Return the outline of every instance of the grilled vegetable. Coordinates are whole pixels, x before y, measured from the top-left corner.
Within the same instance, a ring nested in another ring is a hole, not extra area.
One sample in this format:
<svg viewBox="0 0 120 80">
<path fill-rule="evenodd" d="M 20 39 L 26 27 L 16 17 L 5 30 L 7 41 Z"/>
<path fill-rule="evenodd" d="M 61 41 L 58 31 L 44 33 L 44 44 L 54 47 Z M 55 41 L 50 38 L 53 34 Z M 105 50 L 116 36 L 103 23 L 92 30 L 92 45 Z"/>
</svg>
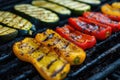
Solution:
<svg viewBox="0 0 120 80">
<path fill-rule="evenodd" d="M 68 40 L 72 42 L 78 46 L 84 49 L 87 49 L 92 47 L 96 44 L 96 40 L 94 36 L 91 36 L 80 32 L 76 30 L 70 26 L 68 25 L 63 26 L 65 27 L 57 27 L 56 30 L 61 36 Z"/>
<path fill-rule="evenodd" d="M 60 56 L 67 60 L 71 65 L 78 65 L 82 63 L 85 59 L 86 55 L 84 51 L 80 48 L 76 46 L 68 41 L 64 39 L 58 34 L 52 30 L 48 29 L 46 31 L 42 33 L 38 33 L 35 38 L 36 38 L 37 41 L 41 43 L 54 49 L 55 49 L 56 53 L 57 51 L 58 56 Z"/>
<path fill-rule="evenodd" d="M 36 42 L 37 41 L 33 38 L 25 38 L 25 39 L 19 42 L 16 42 L 13 47 L 13 50 L 16 56 L 20 59 L 24 61 L 26 61 L 32 63 L 40 74 L 47 80 L 61 80 L 66 77 L 66 76 L 70 69 L 70 64 L 66 62 L 67 61 L 62 58 L 57 56 L 55 51 L 46 46 L 43 45 Z"/>
<path fill-rule="evenodd" d="M 10 40 L 16 37 L 18 33 L 19 32 L 15 29 L 9 28 L 7 27 L 3 27 L 1 24 L 0 26 L 0 42 L 5 42 Z"/>
<path fill-rule="evenodd" d="M 86 3 L 92 5 L 98 5 L 102 2 L 99 0 L 76 0 L 84 3 Z"/>
<path fill-rule="evenodd" d="M 105 15 L 101 13 L 97 12 L 86 12 L 82 15 L 85 17 L 93 21 L 97 22 L 108 25 L 109 26 L 111 26 L 112 30 L 112 32 L 115 32 L 120 30 L 120 22 L 114 21 L 109 18 Z"/>
<path fill-rule="evenodd" d="M 59 22 L 59 17 L 54 13 L 48 10 L 41 8 L 36 7 L 28 4 L 19 4 L 21 5 L 17 5 L 13 8 L 16 10 L 20 12 L 22 12 L 20 13 L 26 15 L 24 16 L 29 16 L 31 19 L 36 18 L 32 21 L 36 21 L 33 23 L 35 24 L 37 20 L 41 26 L 52 26 L 57 25 L 58 20 Z"/>
<path fill-rule="evenodd" d="M 92 35 L 96 37 L 96 39 L 100 40 L 104 40 L 105 39 L 111 35 L 111 30 L 112 32 L 111 27 L 101 24 L 97 22 L 92 21 L 88 19 L 81 17 L 78 18 L 70 18 L 69 20 L 69 24 L 74 27 L 80 31 L 90 35 Z"/>
<path fill-rule="evenodd" d="M 18 30 L 19 30 L 19 35 L 23 35 L 32 34 L 33 31 L 35 31 L 35 26 L 31 24 L 33 23 L 31 23 L 27 20 L 21 17 L 10 12 L 4 11 L 0 11 L 0 17 L 1 15 L 0 19 L 0 23 L 2 23 L 12 28 L 14 28 Z"/>
<path fill-rule="evenodd" d="M 117 8 L 119 8 L 120 10 L 120 2 L 114 2 L 113 4 L 112 2 L 112 7 Z"/>
<path fill-rule="evenodd" d="M 91 8 L 89 5 L 75 1 L 71 0 L 47 0 L 57 4 L 61 5 L 69 9 L 75 14 L 80 15 L 84 12 L 90 10 Z"/>
<path fill-rule="evenodd" d="M 120 21 L 120 16 L 109 15 L 105 15 L 107 16 L 112 20 L 116 21 Z"/>
<path fill-rule="evenodd" d="M 115 8 L 109 5 L 110 4 L 106 4 L 101 7 L 101 11 L 105 14 L 109 15 L 118 16 L 120 17 L 120 8 Z"/>
<path fill-rule="evenodd" d="M 50 10 L 56 13 L 61 17 L 65 18 L 70 16 L 71 15 L 71 11 L 66 8 L 53 3 L 48 2 L 43 0 L 36 0 L 32 1 L 32 4 L 35 6 L 42 7 Z"/>
</svg>

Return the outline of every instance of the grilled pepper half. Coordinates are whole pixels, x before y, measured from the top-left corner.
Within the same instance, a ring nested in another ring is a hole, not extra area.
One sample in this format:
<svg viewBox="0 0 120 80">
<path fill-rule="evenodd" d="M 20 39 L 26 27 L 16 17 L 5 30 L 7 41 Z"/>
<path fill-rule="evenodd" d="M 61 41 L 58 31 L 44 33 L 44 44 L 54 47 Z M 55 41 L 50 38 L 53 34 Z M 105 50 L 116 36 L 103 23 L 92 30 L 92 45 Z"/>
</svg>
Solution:
<svg viewBox="0 0 120 80">
<path fill-rule="evenodd" d="M 48 47 L 40 44 L 36 42 L 37 41 L 33 38 L 25 38 L 25 39 L 19 42 L 16 42 L 13 47 L 13 50 L 16 56 L 20 59 L 24 61 L 26 61 L 32 63 L 40 74 L 47 80 L 61 80 L 66 77 L 66 76 L 70 69 L 70 65 L 67 61 L 60 57 L 59 58 L 57 54 L 56 56 L 56 52 Z"/>
<path fill-rule="evenodd" d="M 60 17 L 65 18 L 70 16 L 71 15 L 71 11 L 68 9 L 59 5 L 45 1 L 46 0 L 34 0 L 33 2 L 32 0 L 32 5 L 45 8 L 50 10 L 58 14 Z"/>
<path fill-rule="evenodd" d="M 76 2 L 78 1 L 68 0 L 47 0 L 50 1 L 54 3 L 58 4 L 65 7 L 69 9 L 73 12 L 73 14 L 81 15 L 83 12 L 88 11 L 91 9 L 91 6 L 84 3 Z"/>
<path fill-rule="evenodd" d="M 92 47 L 96 44 L 96 40 L 94 36 L 91 36 L 80 32 L 76 30 L 70 26 L 68 25 L 63 26 L 65 27 L 58 27 L 56 28 L 56 32 L 57 32 L 63 37 L 68 40 L 72 42 L 78 46 L 84 49 L 87 49 Z"/>
<path fill-rule="evenodd" d="M 101 11 L 105 14 L 109 15 L 118 16 L 120 17 L 120 8 L 115 8 L 108 4 L 106 4 L 101 7 Z"/>
<path fill-rule="evenodd" d="M 37 23 L 35 22 L 40 23 L 36 25 L 46 26 L 52 26 L 57 25 L 58 21 L 59 21 L 59 17 L 54 13 L 50 11 L 43 8 L 38 8 L 38 7 L 27 4 L 19 4 L 21 5 L 17 5 L 13 8 L 21 14 L 25 16 L 23 17 L 28 16 L 25 18 L 30 17 L 27 19 L 29 19 L 35 24 Z"/>
<path fill-rule="evenodd" d="M 18 30 L 19 31 L 19 35 L 27 35 L 27 34 L 31 35 L 33 31 L 37 30 L 36 29 L 34 25 L 32 25 L 32 23 L 25 19 L 17 15 L 10 12 L 4 11 L 0 11 L 0 23 L 2 23 L 12 28 L 14 28 Z"/>
<path fill-rule="evenodd" d="M 120 22 L 114 21 L 109 18 L 105 15 L 101 13 L 97 12 L 86 12 L 82 15 L 85 17 L 93 21 L 97 22 L 108 25 L 109 26 L 111 26 L 112 30 L 112 32 L 120 31 Z"/>
<path fill-rule="evenodd" d="M 88 19 L 81 17 L 77 18 L 70 18 L 69 21 L 68 21 L 71 26 L 79 30 L 80 31 L 85 33 L 96 37 L 96 39 L 100 40 L 104 40 L 105 39 L 111 35 L 111 27 L 101 24 L 97 22 L 92 21 Z"/>
<path fill-rule="evenodd" d="M 18 32 L 16 29 L 8 28 L 10 27 L 5 27 L 1 25 L 0 26 L 0 42 L 5 42 L 14 38 L 17 36 Z"/>
<path fill-rule="evenodd" d="M 120 2 L 114 2 L 113 4 L 112 2 L 112 7 L 117 8 L 119 8 L 120 10 Z"/>
<path fill-rule="evenodd" d="M 49 29 L 46 30 L 46 31 L 42 33 L 38 33 L 35 38 L 36 38 L 37 41 L 41 43 L 54 49 L 55 49 L 55 50 L 57 53 L 57 55 L 62 57 L 66 60 L 72 65 L 79 65 L 80 64 L 85 60 L 86 54 L 83 50 L 84 49 L 82 49 L 71 43 L 63 38 L 58 34 L 54 31 Z"/>
</svg>

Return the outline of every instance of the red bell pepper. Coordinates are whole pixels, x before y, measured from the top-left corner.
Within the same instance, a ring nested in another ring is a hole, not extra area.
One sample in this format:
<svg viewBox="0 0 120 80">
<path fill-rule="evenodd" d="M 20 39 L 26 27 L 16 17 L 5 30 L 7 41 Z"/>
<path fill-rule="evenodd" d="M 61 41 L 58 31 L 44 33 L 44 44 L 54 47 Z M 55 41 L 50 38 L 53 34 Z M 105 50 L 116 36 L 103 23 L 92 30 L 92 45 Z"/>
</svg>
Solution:
<svg viewBox="0 0 120 80">
<path fill-rule="evenodd" d="M 119 21 L 120 23 L 120 16 L 119 16 L 107 15 L 111 20 Z"/>
<path fill-rule="evenodd" d="M 105 24 L 112 27 L 112 32 L 120 31 L 120 22 L 115 21 L 109 18 L 105 15 L 101 13 L 97 12 L 86 12 L 82 14 L 84 15 L 83 16 L 94 21 L 99 22 L 103 24 Z"/>
<path fill-rule="evenodd" d="M 105 39 L 111 35 L 111 31 L 112 31 L 111 27 L 110 27 L 106 25 L 101 24 L 97 22 L 92 21 L 88 19 L 81 17 L 77 18 L 69 18 L 69 20 L 68 21 L 71 26 L 74 27 L 80 31 L 87 34 L 92 35 L 96 37 L 96 39 L 100 40 L 104 40 Z"/>
<path fill-rule="evenodd" d="M 58 27 L 56 28 L 56 32 L 57 32 L 63 37 L 68 40 L 72 42 L 78 46 L 84 49 L 84 50 L 92 47 L 96 44 L 96 40 L 94 36 L 91 36 L 80 32 L 76 30 L 70 26 L 68 25 L 66 25 L 62 27 Z"/>
</svg>

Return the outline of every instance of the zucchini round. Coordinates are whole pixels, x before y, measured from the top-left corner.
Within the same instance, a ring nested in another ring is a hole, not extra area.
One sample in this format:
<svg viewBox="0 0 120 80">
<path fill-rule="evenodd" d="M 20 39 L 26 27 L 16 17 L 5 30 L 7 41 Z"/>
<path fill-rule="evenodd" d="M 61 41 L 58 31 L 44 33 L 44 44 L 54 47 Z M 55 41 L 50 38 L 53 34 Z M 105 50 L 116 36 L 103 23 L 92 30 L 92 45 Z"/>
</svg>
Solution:
<svg viewBox="0 0 120 80">
<path fill-rule="evenodd" d="M 59 5 L 49 2 L 42 0 L 34 0 L 33 2 L 32 0 L 32 5 L 39 7 L 41 7 L 52 11 L 58 14 L 58 16 L 61 16 L 59 17 L 63 19 L 69 17 L 71 15 L 71 11 L 68 9 Z"/>
<path fill-rule="evenodd" d="M 48 26 L 46 27 L 51 26 L 56 26 L 58 24 L 59 18 L 56 14 L 50 11 L 43 8 L 39 8 L 28 4 L 22 4 L 14 6 L 14 9 L 19 12 L 20 12 L 24 15 L 30 17 L 29 19 L 32 18 L 31 20 L 35 20 L 31 22 L 34 22 L 36 25 L 36 21 L 38 23 L 39 21 L 39 24 L 37 25 L 44 26 Z"/>
</svg>

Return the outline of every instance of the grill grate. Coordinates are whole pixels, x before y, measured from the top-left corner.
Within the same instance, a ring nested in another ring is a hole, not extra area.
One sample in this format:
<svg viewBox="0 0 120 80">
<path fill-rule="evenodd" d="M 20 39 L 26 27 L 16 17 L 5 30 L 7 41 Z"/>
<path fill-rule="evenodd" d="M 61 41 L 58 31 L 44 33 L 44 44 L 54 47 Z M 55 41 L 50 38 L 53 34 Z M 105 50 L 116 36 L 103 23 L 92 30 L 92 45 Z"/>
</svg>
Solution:
<svg viewBox="0 0 120 80">
<path fill-rule="evenodd" d="M 70 72 L 65 80 L 74 80 L 72 79 L 79 80 L 95 80 L 95 78 L 98 78 L 99 80 L 103 79 L 104 80 L 120 80 L 120 44 L 120 32 L 118 32 L 113 34 L 109 37 L 109 38 L 103 41 L 101 41 L 97 42 L 96 46 L 88 50 L 86 50 L 87 54 L 87 58 L 85 62 L 81 65 L 77 66 L 73 66 Z M 36 80 L 44 80 L 35 69 L 31 64 L 21 61 L 17 58 L 11 50 L 12 50 L 12 46 L 14 42 L 18 41 L 23 39 L 25 37 L 17 37 L 17 38 L 7 43 L 0 45 L 0 80 Z M 0 7 L 3 10 L 9 10 L 14 4 L 15 6 L 15 2 L 20 3 L 28 3 L 32 0 L 27 0 L 23 1 L 19 0 L 12 0 L 6 4 L 6 0 L 4 2 Z M 106 3 L 107 2 L 111 3 L 114 1 L 120 1 L 118 0 L 112 0 L 110 1 L 106 0 L 102 0 L 102 4 Z M 46 28 L 42 29 L 41 29 L 34 33 L 32 37 L 34 37 L 36 33 L 44 31 Z M 66 23 L 68 21 L 66 20 L 61 22 L 60 21 L 60 25 L 62 25 Z M 96 9 L 93 10 L 95 11 L 99 11 L 101 5 Z M 1 0 L 0 2 L 2 2 Z M 104 74 L 106 75 L 103 75 Z"/>
</svg>

